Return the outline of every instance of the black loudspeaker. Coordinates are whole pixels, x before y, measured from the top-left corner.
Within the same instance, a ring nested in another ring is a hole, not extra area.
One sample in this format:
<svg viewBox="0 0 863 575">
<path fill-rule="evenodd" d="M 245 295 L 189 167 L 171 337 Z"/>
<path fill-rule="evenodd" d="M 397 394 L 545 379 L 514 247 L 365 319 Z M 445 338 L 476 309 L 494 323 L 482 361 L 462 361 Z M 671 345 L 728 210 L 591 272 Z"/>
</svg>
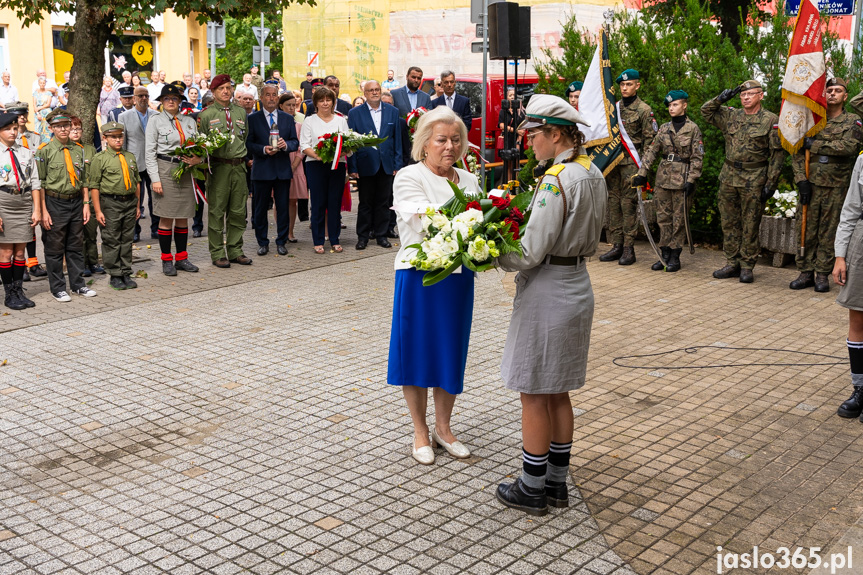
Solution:
<svg viewBox="0 0 863 575">
<path fill-rule="evenodd" d="M 498 2 L 488 5 L 489 15 L 489 59 L 496 60 L 517 59 L 521 57 L 519 46 L 519 5 L 514 2 Z"/>
<path fill-rule="evenodd" d="M 531 8 L 529 7 L 519 7 L 519 11 L 518 28 L 519 32 L 518 36 L 519 40 L 519 59 L 525 60 L 531 58 L 531 35 L 530 18 Z"/>
</svg>

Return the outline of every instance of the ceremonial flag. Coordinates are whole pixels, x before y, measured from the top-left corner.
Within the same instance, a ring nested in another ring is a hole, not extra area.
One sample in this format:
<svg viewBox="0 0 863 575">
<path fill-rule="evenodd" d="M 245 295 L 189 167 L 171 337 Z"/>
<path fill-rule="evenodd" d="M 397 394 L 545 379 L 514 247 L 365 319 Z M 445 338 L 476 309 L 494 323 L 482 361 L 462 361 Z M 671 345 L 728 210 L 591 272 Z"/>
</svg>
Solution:
<svg viewBox="0 0 863 575">
<path fill-rule="evenodd" d="M 579 126 L 586 139 L 585 147 L 592 162 L 606 175 L 621 161 L 623 150 L 613 87 L 606 32 L 603 30 L 595 53 L 586 76 L 579 100 L 579 112 L 590 122 L 591 126 Z"/>
<path fill-rule="evenodd" d="M 822 44 L 822 22 L 815 0 L 802 0 L 794 28 L 782 89 L 783 101 L 779 117 L 779 133 L 782 145 L 792 155 L 801 148 L 805 138 L 816 135 L 826 124 L 826 67 Z"/>
</svg>

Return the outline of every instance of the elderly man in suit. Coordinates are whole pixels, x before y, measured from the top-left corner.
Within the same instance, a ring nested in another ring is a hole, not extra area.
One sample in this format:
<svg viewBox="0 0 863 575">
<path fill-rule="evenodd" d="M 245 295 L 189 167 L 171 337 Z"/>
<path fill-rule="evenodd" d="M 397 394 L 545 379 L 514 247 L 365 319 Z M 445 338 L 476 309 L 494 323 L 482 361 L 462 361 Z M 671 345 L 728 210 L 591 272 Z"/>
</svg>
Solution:
<svg viewBox="0 0 863 575">
<path fill-rule="evenodd" d="M 159 217 L 152 213 L 153 203 L 151 184 L 151 179 L 146 171 L 145 152 L 145 136 L 147 124 L 150 118 L 159 113 L 149 107 L 149 92 L 147 88 L 140 86 L 134 89 L 134 107 L 119 114 L 117 121 L 124 125 L 125 130 L 123 148 L 133 154 L 138 165 L 141 187 L 139 200 L 140 214 L 144 214 L 144 199 L 146 190 L 150 218 L 151 238 L 158 238 L 158 231 Z M 141 229 L 139 218 L 135 225 L 134 241 L 139 241 Z"/>
<path fill-rule="evenodd" d="M 378 246 L 392 248 L 387 236 L 389 225 L 394 173 L 402 167 L 402 151 L 400 118 L 396 108 L 381 101 L 381 85 L 376 80 L 368 80 L 364 86 L 365 104 L 353 108 L 348 115 L 348 127 L 359 133 L 372 133 L 386 140 L 378 146 L 363 148 L 354 153 L 348 160 L 349 173 L 358 182 L 359 203 L 357 219 L 358 250 L 366 249 L 370 236 L 375 236 Z"/>
<path fill-rule="evenodd" d="M 422 82 L 423 72 L 419 67 L 413 66 L 408 69 L 406 77 L 406 86 L 391 90 L 392 97 L 395 105 L 398 109 L 401 116 L 405 117 L 413 110 L 422 107 L 431 110 L 431 97 L 426 93 L 420 90 L 420 86 Z"/>
<path fill-rule="evenodd" d="M 273 198 L 276 210 L 277 224 L 276 244 L 279 255 L 287 255 L 287 249 L 285 245 L 289 237 L 289 188 L 293 176 L 290 159 L 290 153 L 298 150 L 299 144 L 293 117 L 278 109 L 279 93 L 278 83 L 267 83 L 262 86 L 261 95 L 262 110 L 248 115 L 249 133 L 246 145 L 252 158 L 251 178 L 253 193 L 253 222 L 258 246 L 258 255 L 262 256 L 268 254 L 269 248 L 267 211 L 269 204 L 269 197 Z"/>
<path fill-rule="evenodd" d="M 440 79 L 444 94 L 432 101 L 432 108 L 440 106 L 447 106 L 460 116 L 465 124 L 469 133 L 472 126 L 472 116 L 470 106 L 470 100 L 466 97 L 455 93 L 456 78 L 454 72 L 447 70 L 441 73 Z"/>
</svg>

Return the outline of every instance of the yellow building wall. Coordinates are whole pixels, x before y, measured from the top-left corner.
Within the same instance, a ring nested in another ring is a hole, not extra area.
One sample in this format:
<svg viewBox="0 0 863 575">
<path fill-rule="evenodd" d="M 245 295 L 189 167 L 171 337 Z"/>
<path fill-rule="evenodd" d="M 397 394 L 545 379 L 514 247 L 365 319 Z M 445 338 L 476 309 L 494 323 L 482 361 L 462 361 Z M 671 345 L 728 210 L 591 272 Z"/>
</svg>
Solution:
<svg viewBox="0 0 863 575">
<path fill-rule="evenodd" d="M 13 10 L 7 9 L 0 9 L 0 26 L 6 27 L 8 51 L 7 55 L 12 84 L 18 88 L 19 96 L 25 101 L 31 101 L 30 89 L 33 81 L 36 77 L 36 69 L 45 69 L 50 78 L 54 71 L 51 28 L 50 22 L 45 22 L 25 28 L 21 27 L 20 21 Z"/>
<path fill-rule="evenodd" d="M 184 73 L 193 71 L 190 67 L 190 45 L 194 51 L 194 55 L 191 59 L 195 73 L 201 73 L 207 66 L 206 26 L 199 25 L 191 15 L 189 19 L 181 18 L 169 10 L 163 14 L 164 32 L 156 34 L 158 45 L 158 69 L 166 71 L 168 81 L 181 80 Z"/>
</svg>

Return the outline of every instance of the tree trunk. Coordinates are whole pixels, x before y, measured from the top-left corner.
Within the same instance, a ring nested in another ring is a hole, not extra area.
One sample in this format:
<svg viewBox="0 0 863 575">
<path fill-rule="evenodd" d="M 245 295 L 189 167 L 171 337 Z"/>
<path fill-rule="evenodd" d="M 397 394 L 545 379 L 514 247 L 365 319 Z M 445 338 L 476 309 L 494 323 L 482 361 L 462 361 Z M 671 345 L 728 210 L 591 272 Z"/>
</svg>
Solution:
<svg viewBox="0 0 863 575">
<path fill-rule="evenodd" d="M 95 130 L 95 120 L 104 73 L 105 61 L 104 50 L 112 29 L 113 21 L 113 13 L 101 13 L 99 4 L 91 0 L 79 0 L 76 4 L 76 14 L 72 52 L 75 56 L 70 75 L 70 90 L 68 104 L 69 111 L 82 119 L 83 125 L 82 143 L 92 143 Z"/>
</svg>

